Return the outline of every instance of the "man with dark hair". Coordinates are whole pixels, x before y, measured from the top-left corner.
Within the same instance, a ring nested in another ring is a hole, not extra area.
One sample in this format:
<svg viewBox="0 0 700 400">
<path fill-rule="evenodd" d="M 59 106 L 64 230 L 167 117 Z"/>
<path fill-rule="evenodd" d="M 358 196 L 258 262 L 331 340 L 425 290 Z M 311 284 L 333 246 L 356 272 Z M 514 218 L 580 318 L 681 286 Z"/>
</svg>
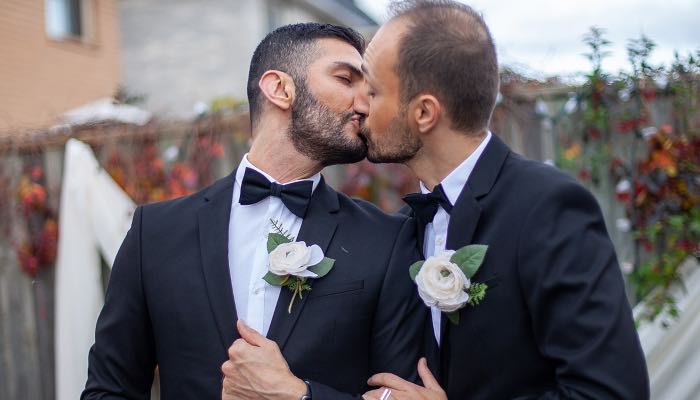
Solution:
<svg viewBox="0 0 700 400">
<path fill-rule="evenodd" d="M 573 179 L 555 168 L 517 156 L 488 129 L 498 90 L 498 68 L 494 42 L 482 17 L 467 5 L 445 0 L 415 0 L 392 3 L 393 16 L 377 33 L 365 52 L 363 68 L 368 86 L 368 117 L 362 133 L 368 144 L 368 158 L 375 162 L 404 162 L 421 179 L 421 193 L 407 196 L 405 213 L 417 219 L 419 249 L 428 260 L 412 272 L 421 297 L 431 308 L 434 357 L 419 362 L 418 371 L 424 386 L 415 385 L 387 372 L 371 377 L 370 384 L 381 387 L 366 394 L 366 399 L 610 399 L 645 399 L 650 396 L 645 362 L 625 293 L 624 283 L 599 207 L 592 195 Z M 474 265 L 461 269 L 453 251 L 473 256 Z"/>
<path fill-rule="evenodd" d="M 148 399 L 154 369 L 158 366 L 162 399 L 355 399 L 369 388 L 366 378 L 385 369 L 408 379 L 415 379 L 415 368 L 420 352 L 427 311 L 421 304 L 404 269 L 418 258 L 411 219 L 386 215 L 368 203 L 350 199 L 327 186 L 319 172 L 326 165 L 361 160 L 366 154 L 366 143 L 357 135 L 365 115 L 358 111 L 358 91 L 365 89 L 360 69 L 363 38 L 348 28 L 313 23 L 285 26 L 269 34 L 258 47 L 252 61 L 249 83 L 253 144 L 234 173 L 198 193 L 176 200 L 137 207 L 131 228 L 116 258 L 89 358 L 88 381 L 82 399 Z"/>
<path fill-rule="evenodd" d="M 325 24 L 306 23 L 283 26 L 263 39 L 254 52 L 251 62 L 247 86 L 251 121 L 254 130 L 265 121 L 260 120 L 268 104 L 259 85 L 260 78 L 268 71 L 275 70 L 287 73 L 294 81 L 297 98 L 295 105 L 292 109 L 291 128 L 295 133 L 289 136 L 296 150 L 309 157 L 321 161 L 323 166 L 357 162 L 364 158 L 367 146 L 355 135 L 349 140 L 343 135 L 336 134 L 356 115 L 353 111 L 337 116 L 319 104 L 309 92 L 307 81 L 307 70 L 312 61 L 316 59 L 322 50 L 316 45 L 315 41 L 322 38 L 342 41 L 350 45 L 360 54 L 364 51 L 365 43 L 364 38 L 352 29 Z"/>
</svg>

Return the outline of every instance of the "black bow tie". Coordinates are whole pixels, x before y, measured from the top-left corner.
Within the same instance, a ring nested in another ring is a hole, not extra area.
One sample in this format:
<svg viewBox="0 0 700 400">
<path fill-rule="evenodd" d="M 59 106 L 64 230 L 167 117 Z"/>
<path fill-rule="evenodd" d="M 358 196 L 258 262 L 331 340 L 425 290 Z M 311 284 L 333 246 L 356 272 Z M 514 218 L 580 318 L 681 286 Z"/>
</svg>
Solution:
<svg viewBox="0 0 700 400">
<path fill-rule="evenodd" d="M 413 210 L 418 220 L 427 225 L 428 223 L 432 222 L 439 206 L 440 206 L 449 214 L 453 207 L 440 184 L 434 187 L 432 192 L 426 194 L 418 193 L 413 193 L 406 196 L 403 199 Z"/>
<path fill-rule="evenodd" d="M 257 171 L 250 168 L 246 168 L 243 180 L 241 184 L 241 190 L 239 202 L 242 205 L 247 205 L 254 204 L 270 196 L 275 196 L 280 198 L 283 203 L 292 213 L 301 218 L 305 216 L 313 190 L 313 181 L 307 180 L 286 184 L 279 184 L 275 182 L 270 182 L 264 175 Z"/>
</svg>

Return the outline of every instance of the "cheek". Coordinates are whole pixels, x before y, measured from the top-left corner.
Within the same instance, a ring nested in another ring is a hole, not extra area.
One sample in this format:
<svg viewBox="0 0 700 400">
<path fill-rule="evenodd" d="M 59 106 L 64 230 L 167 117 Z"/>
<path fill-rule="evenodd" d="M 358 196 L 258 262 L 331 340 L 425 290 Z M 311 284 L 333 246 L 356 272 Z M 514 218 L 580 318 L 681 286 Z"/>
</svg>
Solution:
<svg viewBox="0 0 700 400">
<path fill-rule="evenodd" d="M 370 106 L 368 120 L 370 127 L 383 133 L 394 116 L 393 108 L 389 106 L 386 102 L 378 98 L 376 98 L 370 102 Z"/>
<path fill-rule="evenodd" d="M 330 79 L 324 79 L 322 80 L 318 80 L 316 84 L 312 81 L 309 85 L 312 90 L 312 92 L 320 103 L 325 105 L 330 109 L 339 112 L 344 112 L 353 106 L 355 96 L 355 92 L 352 88 Z"/>
<path fill-rule="evenodd" d="M 346 88 L 344 89 L 337 89 L 331 92 L 325 102 L 328 106 L 330 108 L 339 112 L 344 112 L 352 108 L 354 101 L 354 92 Z"/>
<path fill-rule="evenodd" d="M 345 100 L 345 96 L 343 96 L 339 93 L 336 94 L 332 93 L 323 94 L 316 96 L 317 100 L 323 105 L 329 109 L 334 112 L 341 112 L 347 109 L 348 107 Z"/>
</svg>

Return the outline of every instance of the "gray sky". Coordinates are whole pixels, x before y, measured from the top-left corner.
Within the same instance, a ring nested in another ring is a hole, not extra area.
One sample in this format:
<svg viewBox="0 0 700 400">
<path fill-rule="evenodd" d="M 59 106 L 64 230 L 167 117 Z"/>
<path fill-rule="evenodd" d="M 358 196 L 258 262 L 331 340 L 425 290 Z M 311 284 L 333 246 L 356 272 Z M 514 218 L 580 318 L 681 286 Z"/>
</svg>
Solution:
<svg viewBox="0 0 700 400">
<path fill-rule="evenodd" d="M 606 71 L 613 72 L 629 68 L 625 49 L 628 39 L 635 39 L 644 34 L 658 45 L 652 55 L 652 63 L 669 65 L 676 49 L 683 55 L 700 50 L 700 0 L 596 0 L 576 1 L 532 0 L 526 1 L 504 0 L 475 0 L 465 2 L 482 13 L 495 39 L 501 64 L 510 65 L 540 77 L 551 75 L 570 75 L 591 69 L 588 61 L 582 54 L 588 50 L 581 40 L 593 25 L 605 29 L 608 40 L 612 41 L 611 54 L 604 62 L 603 66 Z M 388 0 L 356 0 L 357 4 L 380 21 L 384 19 Z"/>
</svg>

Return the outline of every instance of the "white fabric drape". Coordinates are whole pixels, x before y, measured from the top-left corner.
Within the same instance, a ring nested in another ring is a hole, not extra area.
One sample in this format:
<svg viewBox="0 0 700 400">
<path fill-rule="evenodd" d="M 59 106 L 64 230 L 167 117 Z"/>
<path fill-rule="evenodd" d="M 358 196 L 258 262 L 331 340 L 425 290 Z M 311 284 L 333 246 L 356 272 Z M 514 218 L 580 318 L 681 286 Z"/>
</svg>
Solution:
<svg viewBox="0 0 700 400">
<path fill-rule="evenodd" d="M 678 320 L 671 320 L 669 328 L 663 329 L 660 317 L 652 324 L 643 324 L 638 331 L 647 362 L 651 386 L 651 398 L 657 400 L 677 400 L 700 399 L 700 267 L 695 259 L 689 258 L 681 268 L 687 292 L 679 287 L 674 290 L 680 314 Z M 644 305 L 642 301 L 635 309 L 635 316 L 640 313 Z"/>
<path fill-rule="evenodd" d="M 94 341 L 95 324 L 104 299 L 100 254 L 111 268 L 119 247 L 129 228 L 135 204 L 100 165 L 88 145 L 72 138 L 66 145 L 59 218 L 59 238 L 55 280 L 55 310 L 56 400 L 74 400 L 79 398 L 87 379 L 87 361 L 89 349 Z"/>
</svg>

